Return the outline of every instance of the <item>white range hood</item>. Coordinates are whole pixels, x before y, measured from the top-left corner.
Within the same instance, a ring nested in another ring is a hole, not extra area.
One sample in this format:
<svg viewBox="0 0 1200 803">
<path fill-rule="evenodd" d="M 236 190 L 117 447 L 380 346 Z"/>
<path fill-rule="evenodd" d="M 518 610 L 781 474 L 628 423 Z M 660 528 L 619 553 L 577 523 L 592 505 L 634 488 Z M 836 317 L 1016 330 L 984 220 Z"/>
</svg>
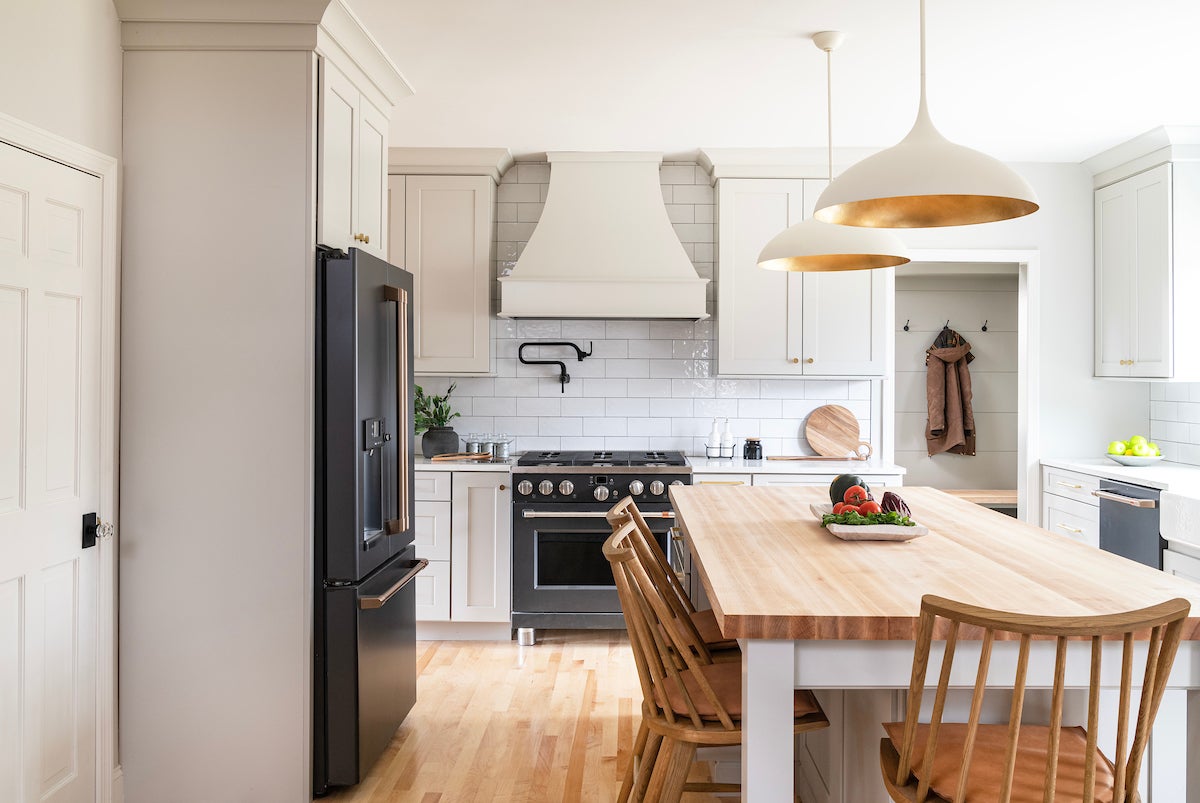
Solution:
<svg viewBox="0 0 1200 803">
<path fill-rule="evenodd" d="M 542 216 L 510 275 L 501 277 L 500 318 L 635 318 L 706 319 L 705 288 L 709 280 L 699 277 L 673 229 L 664 206 L 659 176 L 662 154 L 645 152 L 548 152 L 551 169 L 550 187 Z"/>
</svg>

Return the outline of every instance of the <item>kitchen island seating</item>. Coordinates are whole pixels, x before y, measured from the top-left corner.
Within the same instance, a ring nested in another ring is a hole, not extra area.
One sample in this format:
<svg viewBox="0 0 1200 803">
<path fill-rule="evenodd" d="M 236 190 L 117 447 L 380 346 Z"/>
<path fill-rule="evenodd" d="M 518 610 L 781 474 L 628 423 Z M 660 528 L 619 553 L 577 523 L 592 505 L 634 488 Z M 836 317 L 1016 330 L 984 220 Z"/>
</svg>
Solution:
<svg viewBox="0 0 1200 803">
<path fill-rule="evenodd" d="M 905 722 L 884 724 L 887 735 L 880 744 L 880 764 L 886 789 L 897 803 L 996 801 L 1007 803 L 1059 800 L 1116 803 L 1138 802 L 1137 785 L 1148 737 L 1164 693 L 1191 603 L 1179 597 L 1144 609 L 1105 615 L 1079 616 L 1041 616 L 1003 612 L 928 595 L 922 598 Z M 1021 725 L 1031 639 L 1056 639 L 1055 667 L 1049 726 Z M 993 643 L 997 639 L 1019 639 L 1009 724 L 979 724 Z M 941 722 L 958 637 L 977 640 L 982 630 L 982 646 L 967 724 Z M 1102 640 L 1123 640 L 1114 765 L 1097 746 L 1100 701 Z M 1090 678 L 1087 727 L 1062 727 L 1068 639 L 1090 639 Z M 918 724 L 932 638 L 946 640 L 930 724 Z M 1139 669 L 1141 691 L 1130 742 L 1130 714 L 1134 668 L 1134 636 L 1150 633 L 1144 669 Z"/>
<path fill-rule="evenodd" d="M 643 694 L 642 718 L 632 757 L 617 798 L 619 803 L 631 800 L 678 801 L 684 791 L 736 791 L 740 787 L 730 784 L 685 784 L 697 746 L 741 744 L 742 663 L 716 663 L 704 644 L 694 645 L 674 610 L 652 580 L 634 546 L 638 525 L 631 519 L 618 526 L 602 548 L 614 575 Z M 793 734 L 827 727 L 829 722 L 812 692 L 797 689 L 792 696 Z M 641 759 L 635 776 L 633 757 Z"/>
<path fill-rule="evenodd" d="M 718 662 L 740 660 L 740 652 L 736 639 L 726 638 L 721 632 L 714 613 L 711 609 L 697 610 L 658 542 L 645 518 L 638 508 L 632 496 L 627 496 L 615 504 L 605 516 L 614 531 L 628 520 L 632 520 L 636 526 L 632 542 L 646 569 L 687 632 L 695 641 L 701 641 L 713 652 Z"/>
</svg>

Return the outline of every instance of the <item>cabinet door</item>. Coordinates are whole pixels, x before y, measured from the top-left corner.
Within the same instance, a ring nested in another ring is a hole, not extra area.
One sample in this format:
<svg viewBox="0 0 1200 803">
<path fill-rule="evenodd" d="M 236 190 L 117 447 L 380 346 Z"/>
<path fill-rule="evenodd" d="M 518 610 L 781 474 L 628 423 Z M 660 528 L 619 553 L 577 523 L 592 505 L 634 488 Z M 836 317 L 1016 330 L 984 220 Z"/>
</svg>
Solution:
<svg viewBox="0 0 1200 803">
<path fill-rule="evenodd" d="M 886 270 L 803 273 L 803 341 L 802 366 L 805 374 L 828 376 L 883 376 L 886 370 L 885 333 L 893 270 Z"/>
<path fill-rule="evenodd" d="M 511 491 L 509 475 L 489 472 L 455 472 L 453 476 L 452 504 L 451 619 L 457 621 L 509 622 L 511 618 Z"/>
<path fill-rule="evenodd" d="M 359 99 L 359 119 L 357 143 L 356 221 L 354 225 L 359 238 L 355 245 L 382 258 L 387 254 L 387 216 L 386 195 L 388 132 L 389 122 L 387 116 L 360 94 Z"/>
<path fill-rule="evenodd" d="M 720 181 L 719 192 L 718 316 L 717 369 L 720 375 L 800 376 L 803 372 L 801 353 L 803 332 L 800 323 L 803 283 L 801 274 L 764 270 L 757 266 L 758 255 L 767 242 L 784 229 L 800 221 L 803 213 L 804 182 L 800 180 L 732 180 Z"/>
<path fill-rule="evenodd" d="M 416 621 L 448 621 L 450 617 L 450 590 L 451 574 L 449 561 L 430 561 L 429 565 L 415 578 Z"/>
<path fill-rule="evenodd" d="M 1200 559 L 1167 548 L 1163 553 L 1163 572 L 1171 574 L 1200 584 Z"/>
<path fill-rule="evenodd" d="M 350 80 L 325 58 L 320 63 L 320 86 L 318 146 L 318 196 L 317 242 L 328 246 L 345 249 L 360 244 L 353 239 L 354 232 L 356 170 L 357 110 L 360 93 Z"/>
<path fill-rule="evenodd" d="M 431 560 L 443 560 L 447 561 L 451 559 L 451 501 L 416 501 L 414 519 L 414 541 L 416 557 Z"/>
<path fill-rule="evenodd" d="M 1130 372 L 1133 377 L 1172 377 L 1172 236 L 1172 165 L 1165 164 L 1128 179 L 1133 197 L 1135 244 L 1134 248 L 1133 307 L 1133 331 Z"/>
<path fill-rule="evenodd" d="M 494 184 L 488 176 L 408 176 L 405 180 L 404 266 L 414 275 L 415 317 L 415 370 L 419 373 L 453 374 L 490 372 L 490 294 Z"/>
</svg>

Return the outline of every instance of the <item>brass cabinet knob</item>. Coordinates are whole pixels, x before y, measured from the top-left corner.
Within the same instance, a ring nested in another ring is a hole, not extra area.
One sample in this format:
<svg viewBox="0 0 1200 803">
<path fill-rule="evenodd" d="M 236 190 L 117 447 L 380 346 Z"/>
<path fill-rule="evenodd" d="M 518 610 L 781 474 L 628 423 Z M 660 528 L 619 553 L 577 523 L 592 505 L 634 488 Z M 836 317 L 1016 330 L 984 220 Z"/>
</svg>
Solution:
<svg viewBox="0 0 1200 803">
<path fill-rule="evenodd" d="M 814 358 L 810 357 L 806 359 L 806 363 L 809 364 L 813 364 L 814 362 Z"/>
<path fill-rule="evenodd" d="M 507 490 L 507 486 L 503 484 L 502 484 L 500 485 L 499 486 L 499 491 L 503 491 Z"/>
<path fill-rule="evenodd" d="M 790 363 L 797 364 L 800 362 L 799 358 L 797 357 L 798 358 L 792 358 Z"/>
<path fill-rule="evenodd" d="M 362 240 L 365 244 L 369 244 L 370 240 L 368 234 L 363 234 L 362 236 Z"/>
</svg>

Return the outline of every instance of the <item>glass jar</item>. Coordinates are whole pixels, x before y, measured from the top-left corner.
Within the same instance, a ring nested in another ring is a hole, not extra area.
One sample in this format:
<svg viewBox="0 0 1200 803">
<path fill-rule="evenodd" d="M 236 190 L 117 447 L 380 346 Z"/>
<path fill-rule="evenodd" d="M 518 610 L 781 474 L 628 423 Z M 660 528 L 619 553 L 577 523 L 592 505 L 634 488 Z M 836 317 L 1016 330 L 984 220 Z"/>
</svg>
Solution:
<svg viewBox="0 0 1200 803">
<path fill-rule="evenodd" d="M 762 445 L 759 438 L 751 437 L 747 437 L 743 449 L 743 459 L 748 460 L 762 460 L 763 456 Z"/>
</svg>

